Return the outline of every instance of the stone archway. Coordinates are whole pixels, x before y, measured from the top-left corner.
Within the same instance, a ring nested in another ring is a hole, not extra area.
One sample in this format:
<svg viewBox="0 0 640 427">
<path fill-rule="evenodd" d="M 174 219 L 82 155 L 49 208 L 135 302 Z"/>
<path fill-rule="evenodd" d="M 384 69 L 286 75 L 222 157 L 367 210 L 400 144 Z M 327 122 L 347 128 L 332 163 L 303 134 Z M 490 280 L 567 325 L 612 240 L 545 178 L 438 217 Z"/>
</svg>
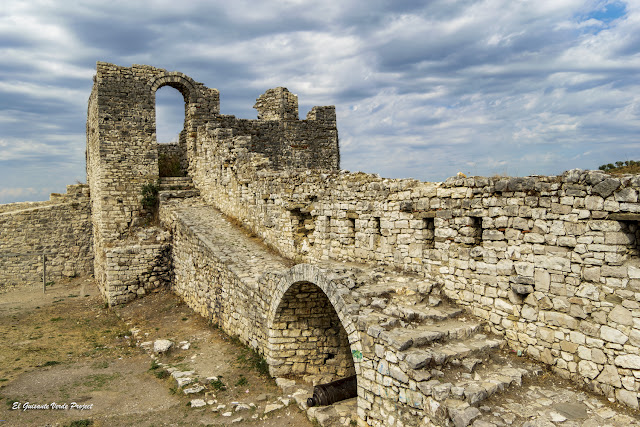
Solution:
<svg viewBox="0 0 640 427">
<path fill-rule="evenodd" d="M 282 376 L 297 377 L 311 383 L 324 382 L 359 373 L 362 359 L 362 348 L 359 335 L 351 318 L 345 309 L 346 305 L 341 296 L 341 289 L 327 277 L 326 272 L 319 268 L 308 264 L 298 264 L 282 277 L 274 293 L 268 316 L 267 360 L 270 366 L 270 371 L 273 376 Z"/>
<path fill-rule="evenodd" d="M 182 93 L 186 103 L 195 103 L 197 100 L 197 91 L 196 89 L 197 85 L 195 81 L 182 73 L 176 72 L 163 72 L 149 81 L 150 90 L 154 93 L 160 88 L 167 85 L 173 87 Z"/>
<path fill-rule="evenodd" d="M 182 94 L 184 102 L 184 122 L 182 131 L 180 132 L 177 144 L 157 144 L 157 137 L 155 142 L 158 150 L 159 168 L 160 176 L 167 175 L 163 173 L 163 161 L 167 161 L 171 162 L 177 158 L 180 164 L 180 172 L 179 176 L 185 174 L 188 169 L 189 159 L 194 152 L 196 143 L 196 129 L 195 108 L 191 108 L 197 103 L 198 93 L 195 82 L 190 78 L 181 73 L 173 72 L 166 72 L 157 76 L 153 79 L 149 81 L 149 86 L 154 98 L 154 109 L 155 107 L 155 94 L 161 88 L 167 86 L 172 87 Z"/>
</svg>

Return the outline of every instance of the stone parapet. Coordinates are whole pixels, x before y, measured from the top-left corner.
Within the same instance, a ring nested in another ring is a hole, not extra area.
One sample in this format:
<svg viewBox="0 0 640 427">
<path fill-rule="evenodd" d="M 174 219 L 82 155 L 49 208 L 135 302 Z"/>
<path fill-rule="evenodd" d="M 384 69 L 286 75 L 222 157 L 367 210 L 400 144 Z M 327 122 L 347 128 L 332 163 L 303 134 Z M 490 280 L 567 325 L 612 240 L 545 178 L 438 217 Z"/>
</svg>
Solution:
<svg viewBox="0 0 640 427">
<path fill-rule="evenodd" d="M 31 202 L 0 205 L 0 290 L 29 283 L 36 283 L 42 280 L 42 253 L 46 254 L 47 281 L 79 275 L 90 275 L 93 271 L 92 226 L 90 219 L 89 191 L 87 185 L 68 185 L 66 194 L 52 194 L 50 200 L 45 202 Z"/>
</svg>

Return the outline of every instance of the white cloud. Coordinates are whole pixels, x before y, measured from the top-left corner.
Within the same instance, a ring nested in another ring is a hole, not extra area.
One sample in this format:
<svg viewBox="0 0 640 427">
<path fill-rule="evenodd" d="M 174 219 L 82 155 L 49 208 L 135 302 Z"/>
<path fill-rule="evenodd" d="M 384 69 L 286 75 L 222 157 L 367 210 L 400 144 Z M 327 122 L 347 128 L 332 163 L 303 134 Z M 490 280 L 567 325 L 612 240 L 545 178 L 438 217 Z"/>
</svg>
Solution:
<svg viewBox="0 0 640 427">
<path fill-rule="evenodd" d="M 36 190 L 35 188 L 30 187 L 26 188 L 0 188 L 0 200 L 7 198 L 28 197 L 33 195 L 40 194 L 40 190 Z"/>
<path fill-rule="evenodd" d="M 33 82 L 26 82 L 18 80 L 11 80 L 7 81 L 0 81 L 0 92 L 8 95 L 13 94 L 21 96 L 26 96 L 38 99 L 43 99 L 56 100 L 62 103 L 67 103 L 70 101 L 74 103 L 86 103 L 88 98 L 87 93 L 81 90 L 68 88 L 52 85 L 44 85 Z"/>
<path fill-rule="evenodd" d="M 482 0 L 456 3 L 447 0 L 386 2 L 377 0 L 307 2 L 301 0 L 223 3 L 206 1 L 170 2 L 29 1 L 6 0 L 0 20 L 0 125 L 0 161 L 47 165 L 46 158 L 84 162 L 84 131 L 87 101 L 96 59 L 123 65 L 142 63 L 185 73 L 208 86 L 220 88 L 223 113 L 255 118 L 252 99 L 270 87 L 285 86 L 298 95 L 302 107 L 336 104 L 344 167 L 396 177 L 411 176 L 426 180 L 443 179 L 460 171 L 478 174 L 510 173 L 558 173 L 574 167 L 589 168 L 625 157 L 640 158 L 637 136 L 640 130 L 640 85 L 636 75 L 640 65 L 640 2 L 615 3 L 602 0 Z M 160 105 L 157 131 L 177 113 Z M 612 17 L 602 16 L 612 5 L 617 7 Z M 0 169 L 0 182 L 9 180 Z M 22 180 L 28 183 L 34 177 L 25 175 Z"/>
<path fill-rule="evenodd" d="M 77 161 L 79 156 L 85 149 L 79 144 L 84 138 L 81 136 L 73 135 L 55 134 L 39 140 L 10 138 L 0 138 L 0 162 L 35 159 L 36 160 L 48 162 L 53 166 L 54 162 L 59 162 L 72 163 Z"/>
</svg>

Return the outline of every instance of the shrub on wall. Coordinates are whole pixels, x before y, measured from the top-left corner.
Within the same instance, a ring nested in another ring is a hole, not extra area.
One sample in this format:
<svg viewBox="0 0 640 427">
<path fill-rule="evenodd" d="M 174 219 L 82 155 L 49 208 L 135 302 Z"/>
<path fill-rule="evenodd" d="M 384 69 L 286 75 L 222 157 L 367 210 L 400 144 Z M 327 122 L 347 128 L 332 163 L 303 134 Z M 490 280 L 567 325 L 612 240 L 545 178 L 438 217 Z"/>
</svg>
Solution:
<svg viewBox="0 0 640 427">
<path fill-rule="evenodd" d="M 151 217 L 151 221 L 155 222 L 157 218 L 159 203 L 158 192 L 159 194 L 159 179 L 157 184 L 152 182 L 144 185 L 141 192 L 142 196 L 141 203 L 143 207 L 147 214 Z"/>
</svg>

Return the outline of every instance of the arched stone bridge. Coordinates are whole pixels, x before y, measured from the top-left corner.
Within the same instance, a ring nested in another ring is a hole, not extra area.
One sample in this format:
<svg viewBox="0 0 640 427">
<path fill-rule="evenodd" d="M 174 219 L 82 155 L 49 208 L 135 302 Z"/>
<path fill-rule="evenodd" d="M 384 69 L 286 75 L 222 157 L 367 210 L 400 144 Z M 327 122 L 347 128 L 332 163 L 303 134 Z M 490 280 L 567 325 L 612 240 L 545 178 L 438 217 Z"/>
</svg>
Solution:
<svg viewBox="0 0 640 427">
<path fill-rule="evenodd" d="M 480 414 L 477 408 L 483 400 L 511 385 L 520 383 L 523 377 L 539 374 L 540 369 L 497 351 L 505 341 L 495 336 L 487 335 L 486 323 L 469 315 L 446 299 L 432 282 L 420 277 L 362 265 L 328 262 L 313 265 L 304 263 L 293 265 L 234 225 L 213 207 L 191 199 L 166 201 L 161 207 L 161 220 L 173 235 L 174 289 L 194 310 L 265 355 L 272 375 L 318 384 L 356 373 L 358 386 L 357 408 L 352 409 L 360 419 L 374 425 L 419 425 L 426 417 L 439 425 L 459 420 L 471 421 Z M 433 369 L 442 373 L 442 377 L 432 377 Z"/>
</svg>

